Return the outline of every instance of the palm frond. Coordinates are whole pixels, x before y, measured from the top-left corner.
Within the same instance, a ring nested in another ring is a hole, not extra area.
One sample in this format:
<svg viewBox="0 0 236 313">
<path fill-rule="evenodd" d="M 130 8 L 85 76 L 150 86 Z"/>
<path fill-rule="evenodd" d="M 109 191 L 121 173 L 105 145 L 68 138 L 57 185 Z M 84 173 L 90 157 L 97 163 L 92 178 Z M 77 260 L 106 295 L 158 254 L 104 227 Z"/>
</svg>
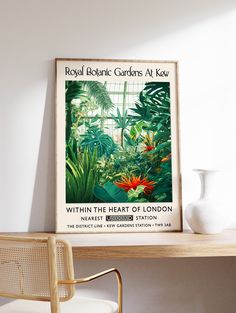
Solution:
<svg viewBox="0 0 236 313">
<path fill-rule="evenodd" d="M 86 91 L 90 97 L 94 98 L 98 106 L 107 111 L 113 108 L 114 106 L 114 104 L 112 102 L 108 92 L 106 88 L 101 82 L 95 81 L 83 81 L 82 84 L 82 89 Z"/>
</svg>

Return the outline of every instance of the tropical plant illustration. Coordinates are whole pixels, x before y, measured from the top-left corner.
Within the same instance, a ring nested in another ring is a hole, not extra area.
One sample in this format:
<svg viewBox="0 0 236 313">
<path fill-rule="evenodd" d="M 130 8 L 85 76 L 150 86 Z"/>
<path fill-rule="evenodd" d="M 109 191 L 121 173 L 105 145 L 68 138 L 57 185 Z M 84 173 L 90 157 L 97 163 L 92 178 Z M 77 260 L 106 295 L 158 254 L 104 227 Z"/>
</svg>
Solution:
<svg viewBox="0 0 236 313">
<path fill-rule="evenodd" d="M 171 126 L 170 103 L 170 90 L 168 82 L 147 82 L 140 85 L 136 91 L 128 89 L 130 82 L 124 82 L 125 88 L 115 92 L 110 83 L 94 81 L 66 81 L 65 88 L 66 138 L 66 203 L 104 203 L 147 202 L 172 202 L 172 176 L 171 153 Z"/>
</svg>

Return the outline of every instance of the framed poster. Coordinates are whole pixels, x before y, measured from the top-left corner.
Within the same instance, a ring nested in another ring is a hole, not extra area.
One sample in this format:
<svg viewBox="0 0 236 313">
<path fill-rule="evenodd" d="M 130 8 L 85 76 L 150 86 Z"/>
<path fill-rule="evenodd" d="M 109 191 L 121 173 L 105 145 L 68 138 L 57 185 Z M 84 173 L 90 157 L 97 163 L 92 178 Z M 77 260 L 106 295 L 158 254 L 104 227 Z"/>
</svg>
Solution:
<svg viewBox="0 0 236 313">
<path fill-rule="evenodd" d="M 57 137 L 56 141 L 57 169 L 57 226 L 56 231 L 66 233 L 115 232 L 144 232 L 177 231 L 182 230 L 179 156 L 178 123 L 177 62 L 163 61 L 122 60 L 92 59 L 56 59 L 56 98 L 57 106 L 56 129 Z"/>
</svg>

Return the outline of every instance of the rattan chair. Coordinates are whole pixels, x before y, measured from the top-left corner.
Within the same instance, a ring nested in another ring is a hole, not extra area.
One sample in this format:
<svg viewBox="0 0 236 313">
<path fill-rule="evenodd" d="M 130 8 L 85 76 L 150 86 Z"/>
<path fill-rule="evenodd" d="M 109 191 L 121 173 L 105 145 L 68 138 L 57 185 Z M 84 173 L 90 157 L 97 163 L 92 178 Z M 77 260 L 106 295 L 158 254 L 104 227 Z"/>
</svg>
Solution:
<svg viewBox="0 0 236 313">
<path fill-rule="evenodd" d="M 121 276 L 117 269 L 113 268 L 89 277 L 75 279 L 73 266 L 72 249 L 69 243 L 63 240 L 57 240 L 53 235 L 46 239 L 40 238 L 6 237 L 0 236 L 0 297 L 4 297 L 18 299 L 0 307 L 0 313 L 7 313 L 82 313 L 122 313 L 122 285 Z M 98 299 L 85 299 L 80 298 L 75 295 L 75 285 L 87 282 L 113 272 L 116 274 L 118 285 L 118 303 L 110 301 Z"/>
</svg>

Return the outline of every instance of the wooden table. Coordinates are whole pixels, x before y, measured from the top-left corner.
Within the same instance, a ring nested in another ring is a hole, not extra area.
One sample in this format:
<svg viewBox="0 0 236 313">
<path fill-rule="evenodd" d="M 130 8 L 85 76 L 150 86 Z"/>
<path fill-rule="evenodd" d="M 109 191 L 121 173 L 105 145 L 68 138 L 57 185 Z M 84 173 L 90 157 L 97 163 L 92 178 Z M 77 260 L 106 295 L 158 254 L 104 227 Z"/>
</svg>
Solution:
<svg viewBox="0 0 236 313">
<path fill-rule="evenodd" d="M 63 234 L 41 233 L 1 233 L 7 235 L 33 236 L 44 237 L 54 235 L 59 238 L 68 240 L 72 243 L 74 257 L 80 259 L 115 259 L 138 258 L 162 258 L 185 257 L 217 257 L 236 256 L 236 230 L 227 230 L 222 233 L 214 235 L 205 235 L 193 234 L 189 232 L 179 233 L 131 233 L 97 234 Z"/>
</svg>

